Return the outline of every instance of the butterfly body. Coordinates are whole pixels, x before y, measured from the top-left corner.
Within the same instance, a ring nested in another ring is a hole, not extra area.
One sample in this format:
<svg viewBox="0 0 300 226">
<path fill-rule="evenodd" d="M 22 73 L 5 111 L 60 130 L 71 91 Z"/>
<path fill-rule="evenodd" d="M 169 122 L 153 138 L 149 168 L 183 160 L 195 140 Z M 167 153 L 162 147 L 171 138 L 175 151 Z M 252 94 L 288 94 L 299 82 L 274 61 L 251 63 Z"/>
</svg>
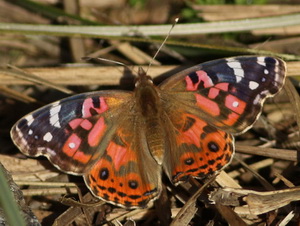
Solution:
<svg viewBox="0 0 300 226">
<path fill-rule="evenodd" d="M 138 118 L 142 119 L 143 126 L 147 143 L 148 149 L 153 157 L 160 166 L 163 160 L 163 154 L 165 147 L 165 141 L 164 137 L 165 133 L 165 129 L 162 125 L 163 108 L 160 97 L 159 90 L 153 83 L 151 77 L 146 75 L 145 71 L 141 67 L 139 70 L 139 75 L 137 79 L 136 86 L 134 93 L 134 97 L 136 101 L 136 105 L 137 111 L 133 114 L 137 115 L 139 114 Z"/>
<path fill-rule="evenodd" d="M 239 134 L 249 129 L 261 113 L 262 105 L 265 99 L 277 93 L 283 85 L 285 77 L 285 63 L 278 58 L 253 56 L 221 59 L 194 66 L 171 77 L 158 86 L 154 85 L 150 77 L 140 68 L 134 92 L 120 91 L 101 91 L 81 94 L 61 100 L 46 106 L 20 119 L 11 130 L 11 135 L 14 142 L 24 154 L 31 156 L 44 155 L 58 168 L 65 172 L 77 175 L 83 175 L 86 184 L 94 195 L 111 203 L 130 208 L 145 207 L 149 201 L 157 198 L 161 191 L 161 175 L 163 171 L 174 184 L 184 181 L 189 177 L 203 178 L 220 171 L 229 164 L 234 153 L 234 138 L 232 134 Z"/>
</svg>

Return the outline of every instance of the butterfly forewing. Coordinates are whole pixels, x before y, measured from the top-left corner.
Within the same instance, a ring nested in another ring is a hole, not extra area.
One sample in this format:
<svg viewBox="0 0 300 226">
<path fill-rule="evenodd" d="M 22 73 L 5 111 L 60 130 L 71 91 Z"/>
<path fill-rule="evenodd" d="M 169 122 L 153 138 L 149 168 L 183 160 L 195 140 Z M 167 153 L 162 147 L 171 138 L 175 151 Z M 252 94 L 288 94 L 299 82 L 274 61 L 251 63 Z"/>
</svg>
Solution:
<svg viewBox="0 0 300 226">
<path fill-rule="evenodd" d="M 64 171 L 74 174 L 82 174 L 86 171 L 96 162 L 108 143 L 112 134 L 116 127 L 122 109 L 129 107 L 127 102 L 132 96 L 129 92 L 113 91 L 96 92 L 76 95 L 48 105 L 26 116 L 18 121 L 13 127 L 11 131 L 11 135 L 14 142 L 24 154 L 31 156 L 45 155 L 55 166 Z"/>
<path fill-rule="evenodd" d="M 216 60 L 195 66 L 177 74 L 162 83 L 159 87 L 166 92 L 167 99 L 171 97 L 178 106 L 187 105 L 191 113 L 196 115 L 213 125 L 230 133 L 237 134 L 245 131 L 255 122 L 261 111 L 262 104 L 266 98 L 276 94 L 282 87 L 284 82 L 286 69 L 285 64 L 282 60 L 271 57 L 240 57 Z"/>
</svg>

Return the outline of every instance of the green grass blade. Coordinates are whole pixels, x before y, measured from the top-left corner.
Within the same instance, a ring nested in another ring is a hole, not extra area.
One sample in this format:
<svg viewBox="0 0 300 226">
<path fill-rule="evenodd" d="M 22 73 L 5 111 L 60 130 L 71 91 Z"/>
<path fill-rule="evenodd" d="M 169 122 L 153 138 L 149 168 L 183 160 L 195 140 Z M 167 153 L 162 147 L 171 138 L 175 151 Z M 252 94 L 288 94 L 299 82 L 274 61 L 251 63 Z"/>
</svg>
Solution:
<svg viewBox="0 0 300 226">
<path fill-rule="evenodd" d="M 0 192 L 1 190 L 0 197 L 0 206 L 3 210 L 6 217 L 7 224 L 11 226 L 25 226 L 25 222 L 20 213 L 20 211 L 15 201 L 7 183 L 7 180 L 4 174 L 2 165 L 1 167 L 0 165 Z"/>
</svg>

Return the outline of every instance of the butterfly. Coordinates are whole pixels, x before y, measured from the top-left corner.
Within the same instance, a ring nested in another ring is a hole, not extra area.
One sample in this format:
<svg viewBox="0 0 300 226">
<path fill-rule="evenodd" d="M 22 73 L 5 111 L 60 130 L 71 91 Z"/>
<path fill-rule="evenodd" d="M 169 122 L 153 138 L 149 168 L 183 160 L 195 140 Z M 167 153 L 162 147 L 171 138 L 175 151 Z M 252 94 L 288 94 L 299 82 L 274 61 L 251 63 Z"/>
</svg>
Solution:
<svg viewBox="0 0 300 226">
<path fill-rule="evenodd" d="M 64 172 L 75 175 L 82 175 L 87 186 L 94 195 L 110 203 L 128 208 L 146 207 L 149 202 L 158 198 L 162 190 L 161 179 L 162 173 L 166 174 L 172 183 L 177 184 L 191 177 L 203 179 L 219 172 L 230 163 L 234 153 L 234 135 L 242 133 L 249 129 L 261 114 L 263 102 L 268 98 L 278 93 L 284 84 L 286 69 L 285 62 L 277 58 L 261 56 L 245 56 L 215 60 L 197 65 L 182 71 L 170 77 L 157 86 L 153 84 L 152 79 L 140 67 L 136 81 L 134 91 L 107 90 L 78 94 L 47 105 L 21 118 L 12 128 L 11 137 L 15 144 L 26 156 L 46 156 L 54 166 Z"/>
</svg>

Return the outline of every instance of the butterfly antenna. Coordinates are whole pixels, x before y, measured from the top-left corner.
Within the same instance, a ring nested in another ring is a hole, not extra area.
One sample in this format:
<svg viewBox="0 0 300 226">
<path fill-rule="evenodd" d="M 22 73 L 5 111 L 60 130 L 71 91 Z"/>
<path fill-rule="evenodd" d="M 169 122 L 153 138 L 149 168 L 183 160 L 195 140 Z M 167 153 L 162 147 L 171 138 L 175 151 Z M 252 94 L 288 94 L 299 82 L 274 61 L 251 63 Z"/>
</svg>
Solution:
<svg viewBox="0 0 300 226">
<path fill-rule="evenodd" d="M 180 18 L 176 18 L 169 31 L 167 35 L 164 40 L 160 46 L 151 60 L 147 68 L 146 72 L 146 74 L 153 63 L 158 54 L 162 48 L 169 37 L 171 33 L 171 32 L 177 23 L 178 23 L 179 19 Z"/>
</svg>

